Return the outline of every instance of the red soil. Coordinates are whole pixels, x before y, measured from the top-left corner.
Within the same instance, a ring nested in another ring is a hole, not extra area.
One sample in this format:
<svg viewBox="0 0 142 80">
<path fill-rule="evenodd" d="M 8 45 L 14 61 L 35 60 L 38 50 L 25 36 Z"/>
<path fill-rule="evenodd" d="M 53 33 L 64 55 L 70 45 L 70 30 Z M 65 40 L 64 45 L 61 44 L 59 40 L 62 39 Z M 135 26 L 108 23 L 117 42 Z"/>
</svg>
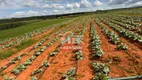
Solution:
<svg viewBox="0 0 142 80">
<path fill-rule="evenodd" d="M 88 23 L 88 26 L 83 38 L 83 45 L 84 43 L 82 51 L 83 53 L 83 60 L 79 60 L 78 63 L 77 78 L 77 80 L 91 80 L 93 76 L 93 71 L 92 73 L 93 70 L 91 68 L 91 60 L 89 58 L 90 50 L 89 45 L 90 47 L 90 41 L 89 43 L 90 39 L 90 35 L 89 37 L 90 33 L 90 23 Z"/>
<path fill-rule="evenodd" d="M 101 30 L 96 23 L 95 23 L 97 31 L 100 36 L 100 39 L 102 43 L 103 41 L 102 46 L 103 47 L 101 47 L 105 54 L 103 56 L 101 60 L 97 60 L 97 61 L 107 63 L 110 68 L 111 71 L 110 74 L 111 77 L 120 77 L 129 76 L 136 75 L 138 73 L 134 66 L 132 65 L 137 65 L 133 63 L 133 60 L 135 59 L 132 58 L 127 54 L 123 51 L 119 51 L 115 50 L 116 46 L 117 45 L 114 45 L 107 41 L 110 40 L 105 36 L 104 35 L 101 31 Z M 114 59 L 114 58 L 116 57 L 119 59 L 115 61 L 115 60 Z M 119 61 L 120 58 L 120 61 L 119 63 L 117 62 L 116 61 Z"/>
<path fill-rule="evenodd" d="M 46 51 L 44 52 L 39 56 L 35 59 L 31 66 L 30 66 L 25 70 L 21 73 L 19 74 L 21 75 L 18 75 L 17 79 L 24 80 L 29 80 L 30 79 L 30 75 L 32 72 L 33 71 L 38 68 L 41 64 L 42 63 L 46 60 L 48 56 L 47 55 L 53 51 L 59 44 L 60 40 L 58 40 L 58 41 L 53 44 L 53 45 L 46 49 Z M 75 28 L 75 27 L 71 30 L 72 32 Z M 66 33 L 66 35 L 67 35 L 67 34 Z M 25 77 L 25 75 L 26 75 L 26 76 Z"/>
<path fill-rule="evenodd" d="M 76 64 L 75 62 L 75 58 L 72 57 L 75 57 L 75 53 L 74 55 L 73 50 L 69 50 L 65 51 L 61 49 L 57 56 L 53 58 L 52 58 L 48 61 L 52 61 L 50 67 L 46 69 L 46 70 L 42 76 L 41 76 L 40 80 L 60 80 L 64 73 L 65 75 L 66 71 L 70 69 L 70 68 L 74 68 Z M 81 27 L 80 29 L 82 29 Z"/>
<path fill-rule="evenodd" d="M 126 39 L 124 37 L 120 36 L 120 38 L 121 42 L 126 43 L 124 44 L 128 45 L 128 50 L 125 52 L 128 54 L 133 58 L 134 58 L 134 63 L 138 65 L 135 67 L 137 67 L 141 68 L 140 71 L 138 70 L 140 73 L 142 70 L 142 49 L 138 46 L 141 46 L 142 48 L 142 46 L 137 43 L 133 42 L 135 43 L 130 42 Z M 109 26 L 104 23 L 103 23 L 106 27 L 108 29 L 115 32 L 115 33 L 119 35 L 120 34 L 109 27 Z"/>
<path fill-rule="evenodd" d="M 31 53 L 30 49 L 31 51 L 32 47 L 37 43 L 33 44 L 30 46 L 24 49 L 9 57 L 3 60 L 0 60 L 0 66 L 6 65 L 8 62 L 10 60 L 18 55 L 23 53 L 24 52 L 29 52 L 30 51 Z M 55 30 L 60 30 L 58 29 L 53 29 L 49 30 L 49 31 L 34 37 L 32 38 L 34 39 L 38 39 L 39 37 L 40 40 L 44 38 L 43 36 L 48 35 L 56 37 L 54 36 L 57 36 L 57 34 L 55 35 L 54 33 L 54 35 L 51 33 Z M 48 40 L 41 45 L 45 45 L 48 41 L 49 42 Z M 60 27 L 60 29 L 61 29 L 61 28 Z M 46 34 L 45 35 L 45 33 L 46 33 Z M 32 51 L 33 51 L 33 50 L 32 49 Z M 29 54 L 28 53 L 28 55 L 29 55 Z"/>
<path fill-rule="evenodd" d="M 10 72 L 11 70 L 19 64 L 24 63 L 26 60 L 27 59 L 34 53 L 35 49 L 33 50 L 28 53 L 28 55 L 22 57 L 21 61 L 20 62 L 16 62 L 16 64 L 12 64 L 11 66 L 4 70 L 4 73 L 9 73 L 6 75 L 12 75 Z M 25 49 L 20 51 L 7 59 L 1 60 L 1 64 L 0 62 L 1 65 L 5 65 L 9 62 L 7 61 L 10 60 L 16 56 L 22 53 L 23 52 L 28 52 L 30 50 L 32 50 L 31 49 L 35 44 L 31 45 L 30 47 L 26 48 Z M 45 45 L 50 41 L 52 40 L 48 40 L 43 44 L 41 45 Z M 49 35 L 51 36 L 55 36 L 53 38 L 58 35 L 56 34 L 57 35 L 53 34 L 55 35 Z M 49 48 L 52 49 L 52 47 Z M 54 46 L 53 50 L 55 48 Z M 61 33 L 63 33 L 62 31 Z M 13 76 L 14 76 L 14 75 L 13 74 Z"/>
<path fill-rule="evenodd" d="M 90 36 L 90 21 L 87 26 L 87 29 L 84 35 L 83 40 L 83 51 L 82 49 L 83 55 L 83 60 L 78 60 L 80 61 L 75 60 L 75 54 L 72 49 L 68 51 L 62 50 L 54 57 L 50 57 L 48 61 L 50 62 L 50 66 L 47 68 L 46 68 L 44 73 L 37 76 L 40 76 L 40 80 L 60 80 L 61 78 L 66 72 L 68 70 L 71 68 L 77 68 L 77 72 L 76 76 L 77 80 L 91 80 L 93 76 L 93 70 L 91 67 L 91 62 L 99 62 L 107 64 L 110 68 L 110 72 L 109 76 L 112 77 L 119 77 L 130 76 L 138 74 L 142 72 L 142 50 L 133 43 L 130 43 L 129 41 L 122 37 L 120 37 L 121 41 L 128 45 L 129 49 L 128 47 L 127 54 L 125 51 L 119 50 L 119 51 L 115 49 L 116 47 L 116 45 L 110 43 L 108 37 L 105 36 L 101 31 L 101 30 L 97 24 L 95 22 L 96 29 L 102 43 L 101 48 L 104 52 L 104 54 L 102 58 L 100 59 L 90 60 L 90 56 L 89 55 L 91 54 L 90 41 L 91 37 Z M 8 58 L 0 61 L 0 66 L 6 65 L 8 62 L 8 60 L 10 60 L 16 56 L 24 52 L 29 52 L 28 55 L 23 56 L 20 62 L 17 61 L 16 64 L 13 64 L 3 71 L 7 76 L 14 76 L 16 79 L 21 80 L 30 80 L 30 76 L 33 71 L 39 68 L 40 65 L 49 57 L 48 54 L 52 52 L 59 44 L 61 42 L 59 38 L 59 40 L 45 50 L 41 55 L 36 58 L 30 66 L 29 66 L 17 76 L 11 73 L 11 70 L 17 66 L 18 64 L 22 64 L 23 63 L 33 54 L 36 49 L 32 50 L 31 49 L 35 44 L 32 45 L 22 50 Z M 51 39 L 46 41 L 42 46 L 46 45 L 49 41 L 52 41 L 54 37 L 55 37 L 60 34 L 54 34 L 56 35 L 51 34 L 49 30 L 49 33 L 44 33 L 38 36 L 33 38 L 33 39 L 42 38 L 43 36 L 49 34 L 47 35 L 54 36 Z M 66 33 L 60 32 L 66 36 L 71 32 L 75 30 L 78 25 L 75 26 L 75 27 L 70 30 Z M 116 34 L 120 34 L 119 33 L 115 31 L 105 24 L 104 24 L 106 27 L 108 29 L 115 32 Z M 82 31 L 83 27 L 82 25 L 77 32 L 74 34 L 78 35 L 79 32 Z M 0 75 L 0 80 L 4 80 L 3 79 Z M 53 30 L 57 30 L 59 29 L 55 29 Z M 53 31 L 52 29 L 51 32 Z"/>
<path fill-rule="evenodd" d="M 37 43 L 33 44 L 30 46 L 20 51 L 18 51 L 17 53 L 12 55 L 13 55 L 3 60 L 0 60 L 0 66 L 6 65 L 10 59 L 10 60 L 18 55 L 22 54 L 23 52 L 29 52 L 32 48 Z M 43 36 L 49 34 L 51 31 L 46 32 L 46 34 L 43 35 L 43 34 L 37 36 L 37 35 L 35 39 L 39 38 L 42 39 Z M 33 38 L 34 39 L 34 38 Z M 45 42 L 46 43 L 46 42 Z"/>
</svg>

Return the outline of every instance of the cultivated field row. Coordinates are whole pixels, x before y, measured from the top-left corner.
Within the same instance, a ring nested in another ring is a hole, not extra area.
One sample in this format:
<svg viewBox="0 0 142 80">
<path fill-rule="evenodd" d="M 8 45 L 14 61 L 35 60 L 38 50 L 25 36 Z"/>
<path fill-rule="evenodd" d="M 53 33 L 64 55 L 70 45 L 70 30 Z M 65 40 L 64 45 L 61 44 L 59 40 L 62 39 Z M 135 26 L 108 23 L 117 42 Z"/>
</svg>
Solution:
<svg viewBox="0 0 142 80">
<path fill-rule="evenodd" d="M 80 18 L 74 19 L 68 22 L 64 23 L 65 25 L 60 26 L 58 25 L 45 29 L 37 34 L 39 35 L 32 38 L 35 39 L 39 38 L 39 41 L 20 50 L 7 58 L 0 61 L 0 80 L 107 80 L 115 78 L 126 77 L 133 76 L 142 75 L 142 34 L 141 36 L 142 27 L 139 20 L 135 20 L 131 21 L 132 19 L 127 18 L 123 17 L 123 20 L 119 16 L 115 17 L 111 17 L 107 15 L 100 16 L 96 15 L 87 16 Z M 8 43 L 15 41 L 16 37 L 11 39 L 3 41 L 0 46 L 2 46 Z M 4 50 L 10 49 L 17 44 L 17 40 L 13 45 L 3 48 Z M 73 46 L 71 49 L 62 49 L 69 46 L 70 47 Z M 82 47 L 79 49 L 72 49 L 77 46 Z M 73 39 L 75 39 L 75 43 L 71 43 Z M 127 23 L 123 21 L 126 20 L 127 19 Z"/>
</svg>

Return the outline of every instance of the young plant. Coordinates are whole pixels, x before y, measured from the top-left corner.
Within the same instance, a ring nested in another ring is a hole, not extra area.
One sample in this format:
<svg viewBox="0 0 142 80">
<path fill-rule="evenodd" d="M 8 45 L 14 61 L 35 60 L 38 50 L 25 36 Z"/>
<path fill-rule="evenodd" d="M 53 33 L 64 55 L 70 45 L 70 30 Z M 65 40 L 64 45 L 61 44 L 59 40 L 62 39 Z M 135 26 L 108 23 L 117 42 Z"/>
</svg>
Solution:
<svg viewBox="0 0 142 80">
<path fill-rule="evenodd" d="M 128 48 L 128 46 L 122 43 L 118 45 L 117 46 L 117 50 L 127 50 Z"/>
<path fill-rule="evenodd" d="M 91 64 L 93 65 L 92 66 L 94 70 L 95 75 L 94 73 L 94 75 L 93 80 L 109 80 L 110 77 L 108 75 L 110 71 L 109 67 L 106 65 L 101 63 L 95 62 Z"/>
<path fill-rule="evenodd" d="M 83 54 L 81 50 L 78 50 L 76 53 L 76 59 L 78 60 L 82 60 L 83 58 Z"/>
<path fill-rule="evenodd" d="M 13 76 L 9 77 L 6 75 L 3 76 L 4 80 L 15 80 Z"/>
<path fill-rule="evenodd" d="M 39 79 L 35 76 L 33 76 L 32 75 L 31 80 L 37 80 Z"/>
<path fill-rule="evenodd" d="M 95 73 L 101 73 L 108 74 L 110 71 L 109 67 L 106 65 L 101 63 L 95 62 L 93 63 L 92 64 L 93 68 L 95 71 Z"/>
<path fill-rule="evenodd" d="M 65 75 L 63 75 L 61 80 L 76 80 L 75 77 L 76 73 L 76 69 L 75 68 L 71 68 L 73 69 L 68 70 Z"/>
</svg>

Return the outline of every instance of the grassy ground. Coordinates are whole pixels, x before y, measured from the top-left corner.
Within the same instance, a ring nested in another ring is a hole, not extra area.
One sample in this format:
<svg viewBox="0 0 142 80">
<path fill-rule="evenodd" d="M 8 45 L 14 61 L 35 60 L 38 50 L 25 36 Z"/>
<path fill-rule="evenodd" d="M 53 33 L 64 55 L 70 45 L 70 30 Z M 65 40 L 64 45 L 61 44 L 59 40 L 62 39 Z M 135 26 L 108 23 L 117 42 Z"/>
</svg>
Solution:
<svg viewBox="0 0 142 80">
<path fill-rule="evenodd" d="M 11 56 L 12 55 L 21 50 L 24 49 L 24 48 L 29 46 L 37 41 L 38 40 L 30 40 L 32 39 L 28 40 L 24 42 L 23 42 L 11 49 L 9 49 L 5 51 L 0 51 L 0 60 L 4 59 Z"/>
<path fill-rule="evenodd" d="M 47 20 L 44 20 L 42 21 L 29 24 L 19 27 L 11 29 L 7 29 L 7 30 L 0 31 L 0 41 L 5 40 L 3 39 L 7 39 L 13 37 L 19 36 L 24 34 L 25 33 L 30 32 L 36 29 L 43 28 L 41 27 L 46 27 L 47 25 L 47 27 L 51 25 L 56 24 L 69 20 L 70 19 L 51 19 Z"/>
</svg>

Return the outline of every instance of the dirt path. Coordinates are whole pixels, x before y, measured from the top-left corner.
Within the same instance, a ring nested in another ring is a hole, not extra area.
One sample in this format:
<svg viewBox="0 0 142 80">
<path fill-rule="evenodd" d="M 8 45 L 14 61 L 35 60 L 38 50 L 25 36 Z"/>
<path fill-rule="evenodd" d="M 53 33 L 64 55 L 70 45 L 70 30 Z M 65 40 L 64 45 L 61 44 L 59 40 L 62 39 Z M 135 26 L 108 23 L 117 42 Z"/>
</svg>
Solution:
<svg viewBox="0 0 142 80">
<path fill-rule="evenodd" d="M 87 29 L 84 35 L 83 40 L 83 50 L 82 48 L 83 56 L 83 60 L 79 60 L 78 63 L 77 78 L 77 80 L 91 80 L 93 76 L 93 71 L 92 73 L 93 69 L 92 71 L 91 67 L 90 63 L 91 65 L 91 60 L 89 59 L 90 49 L 90 21 L 87 26 Z"/>
</svg>

